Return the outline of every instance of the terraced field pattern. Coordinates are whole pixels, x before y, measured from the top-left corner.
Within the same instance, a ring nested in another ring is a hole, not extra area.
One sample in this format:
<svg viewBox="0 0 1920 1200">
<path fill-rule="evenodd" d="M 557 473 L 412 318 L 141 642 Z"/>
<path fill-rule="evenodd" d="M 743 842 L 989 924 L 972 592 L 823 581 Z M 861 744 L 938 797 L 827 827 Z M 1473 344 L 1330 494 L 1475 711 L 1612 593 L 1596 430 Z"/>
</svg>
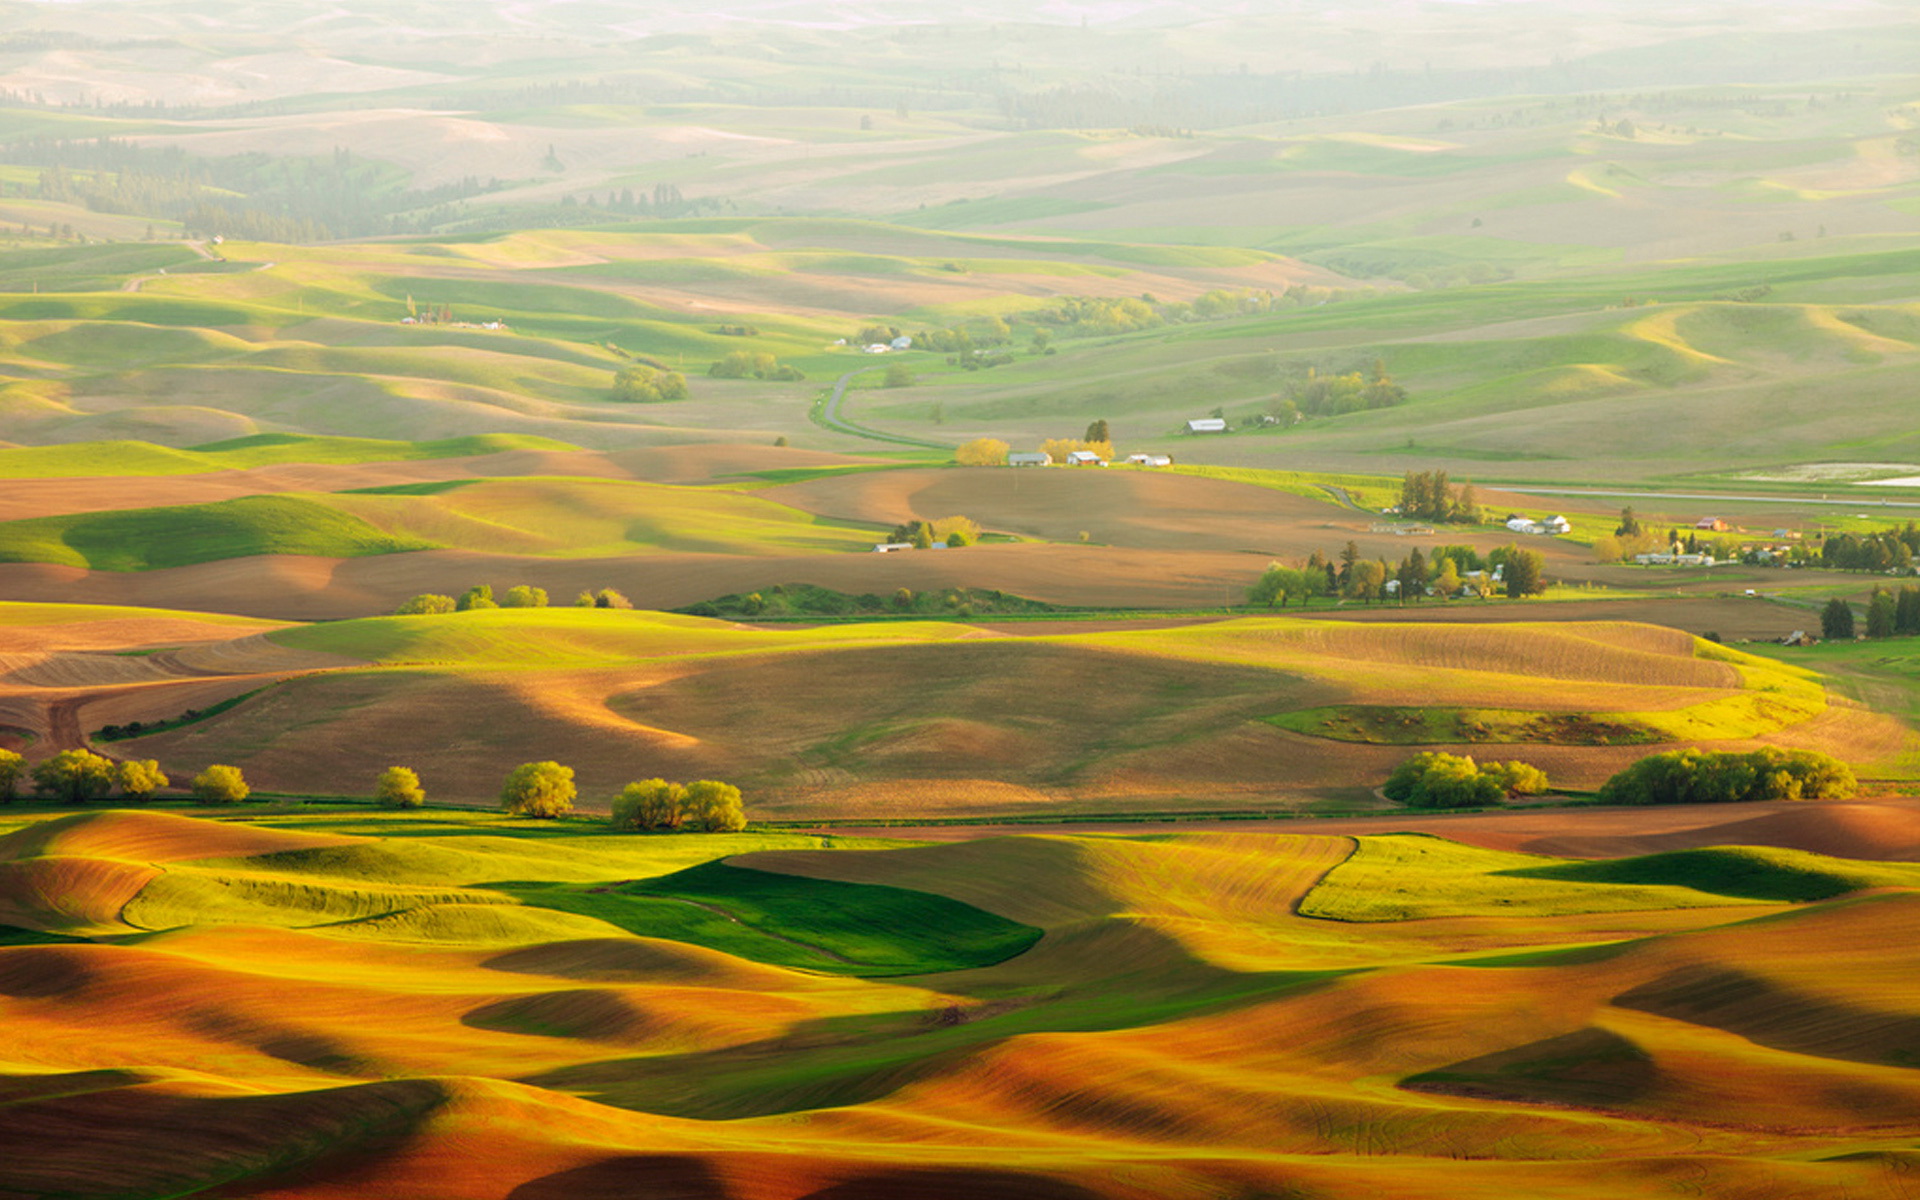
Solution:
<svg viewBox="0 0 1920 1200">
<path fill-rule="evenodd" d="M 15 1195 L 538 1197 L 1031 1197 L 1067 1200 L 1250 1196 L 1897 1196 L 1920 1132 L 1913 949 L 1920 916 L 1920 809 L 1868 803 L 1743 829 L 1711 816 L 1670 837 L 1688 848 L 1587 859 L 1488 848 L 1493 819 L 1436 835 L 1278 832 L 1002 836 L 930 846 L 803 833 L 652 836 L 454 811 L 276 810 L 229 818 L 129 809 L 8 817 L 0 838 L 0 1075 L 7 1188 Z M 1792 844 L 1838 835 L 1892 860 L 1830 857 Z M 1739 831 L 1774 844 L 1722 845 Z"/>
</svg>

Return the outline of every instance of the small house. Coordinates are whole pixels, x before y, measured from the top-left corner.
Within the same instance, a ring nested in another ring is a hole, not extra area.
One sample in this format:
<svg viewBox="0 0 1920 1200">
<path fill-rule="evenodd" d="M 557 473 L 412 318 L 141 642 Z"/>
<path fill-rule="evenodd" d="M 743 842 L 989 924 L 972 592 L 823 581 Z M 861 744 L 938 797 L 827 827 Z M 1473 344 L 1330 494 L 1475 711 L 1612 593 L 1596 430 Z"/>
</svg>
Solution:
<svg viewBox="0 0 1920 1200">
<path fill-rule="evenodd" d="M 1188 434 L 1215 433 L 1224 433 L 1228 427 L 1225 418 L 1202 418 L 1188 420 L 1186 424 Z"/>
<path fill-rule="evenodd" d="M 888 553 L 915 549 L 911 542 L 889 542 L 876 544 L 873 548 L 874 553 Z"/>
<path fill-rule="evenodd" d="M 906 350 L 912 347 L 912 337 L 903 335 L 892 339 L 890 345 L 890 349 L 897 351 Z"/>
<path fill-rule="evenodd" d="M 1715 517 L 1703 517 L 1695 523 L 1694 529 L 1698 531 L 1717 532 L 1726 532 L 1729 528 L 1728 523 L 1723 519 Z"/>
<path fill-rule="evenodd" d="M 1150 467 L 1164 467 L 1172 465 L 1173 460 L 1170 456 L 1158 454 L 1136 453 L 1128 456 L 1127 460 L 1128 464 Z"/>
<path fill-rule="evenodd" d="M 1066 466 L 1107 466 L 1106 461 L 1100 458 L 1098 454 L 1089 450 L 1078 450 L 1068 453 L 1066 460 Z"/>
<path fill-rule="evenodd" d="M 1043 452 L 1014 452 L 1007 455 L 1007 465 L 1015 467 L 1049 466 L 1053 464 L 1053 460 L 1050 454 Z"/>
<path fill-rule="evenodd" d="M 1551 535 L 1558 535 L 1570 533 L 1572 529 L 1570 522 L 1562 515 L 1554 515 L 1541 523 L 1545 531 Z"/>
</svg>

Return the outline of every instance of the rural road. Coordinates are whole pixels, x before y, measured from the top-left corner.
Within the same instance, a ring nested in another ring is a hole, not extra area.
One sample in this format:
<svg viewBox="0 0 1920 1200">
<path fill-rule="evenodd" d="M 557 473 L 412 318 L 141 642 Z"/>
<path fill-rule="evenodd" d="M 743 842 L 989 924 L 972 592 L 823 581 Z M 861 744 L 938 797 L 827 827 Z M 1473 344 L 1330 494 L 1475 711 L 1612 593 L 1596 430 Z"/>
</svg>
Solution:
<svg viewBox="0 0 1920 1200">
<path fill-rule="evenodd" d="M 847 421 L 838 414 L 850 381 L 859 375 L 879 368 L 872 366 L 850 370 L 837 379 L 829 396 L 815 415 L 816 422 L 827 428 L 853 436 L 905 445 L 944 450 L 953 449 L 948 444 L 883 433 L 865 428 Z"/>
<path fill-rule="evenodd" d="M 1907 500 L 1855 498 L 1834 500 L 1789 496 L 1769 496 L 1627 491 L 1487 485 L 1503 492 L 1544 496 L 1574 496 L 1653 500 L 1687 500 L 1734 503 L 1762 503 L 1804 505 L 1813 504 L 1837 507 L 1872 508 L 1895 507 L 1920 508 L 1920 499 Z"/>
</svg>

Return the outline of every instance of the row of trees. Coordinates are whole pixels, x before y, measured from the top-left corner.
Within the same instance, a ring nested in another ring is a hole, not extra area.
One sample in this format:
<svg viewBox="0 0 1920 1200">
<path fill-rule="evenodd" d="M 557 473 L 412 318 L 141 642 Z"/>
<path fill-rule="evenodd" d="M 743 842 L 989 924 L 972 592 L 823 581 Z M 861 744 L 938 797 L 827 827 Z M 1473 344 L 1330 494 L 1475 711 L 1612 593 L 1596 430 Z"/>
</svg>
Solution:
<svg viewBox="0 0 1920 1200">
<path fill-rule="evenodd" d="M 684 785 L 657 779 L 629 783 L 613 802 L 611 824 L 616 828 L 647 830 L 691 829 L 706 832 L 738 832 L 747 826 L 742 797 L 737 786 L 707 779 Z M 500 798 L 501 806 L 512 815 L 554 820 L 572 812 L 577 794 L 573 769 L 552 761 L 522 763 L 506 776 Z"/>
<path fill-rule="evenodd" d="M 710 377 L 724 379 L 750 379 L 788 382 L 805 380 L 805 374 L 796 367 L 781 362 L 771 353 L 744 351 L 733 351 L 711 365 L 707 372 Z"/>
<path fill-rule="evenodd" d="M 1875 588 L 1866 609 L 1865 634 L 1872 639 L 1920 635 L 1920 586 L 1905 585 L 1897 593 L 1885 588 Z M 1822 636 L 1827 640 L 1853 640 L 1859 631 L 1853 607 L 1842 598 L 1834 597 L 1828 601 L 1821 613 Z"/>
<path fill-rule="evenodd" d="M 458 598 L 443 594 L 425 593 L 413 596 L 396 608 L 394 615 L 438 615 L 461 611 L 473 611 L 506 608 L 543 608 L 549 606 L 549 596 L 545 589 L 530 585 L 515 585 L 496 598 L 491 585 L 480 584 L 472 586 Z M 581 593 L 593 597 L 595 607 L 632 607 L 620 593 L 604 588 L 601 593 Z M 601 603 L 600 596 L 610 597 L 609 602 Z M 614 596 L 624 603 L 612 603 Z"/>
<path fill-rule="evenodd" d="M 1920 526 L 1910 520 L 1901 528 L 1859 535 L 1844 532 L 1831 534 L 1824 539 L 1820 553 L 1820 564 L 1831 569 L 1881 572 L 1906 568 L 1916 554 L 1920 554 Z"/>
<path fill-rule="evenodd" d="M 1388 799 L 1420 809 L 1484 807 L 1513 797 L 1542 794 L 1550 789 L 1547 774 L 1534 765 L 1518 761 L 1477 763 L 1471 756 L 1459 756 L 1437 752 L 1424 752 L 1407 759 L 1395 769 L 1382 790 Z"/>
<path fill-rule="evenodd" d="M 20 754 L 0 749 L 0 802 L 10 802 L 18 796 L 22 781 L 30 779 L 35 794 L 54 803 L 85 803 L 107 798 L 117 789 L 123 798 L 142 803 L 172 783 L 155 760 L 114 761 L 84 749 L 71 749 L 57 753 L 28 770 Z M 251 794 L 238 768 L 214 764 L 195 777 L 190 785 L 193 795 L 203 803 L 237 803 Z"/>
<path fill-rule="evenodd" d="M 1447 472 L 1443 470 L 1407 472 L 1402 481 L 1399 499 L 1399 508 L 1402 515 L 1410 518 L 1438 523 L 1481 524 L 1483 516 L 1473 485 L 1468 481 L 1456 486 L 1449 484 Z"/>
</svg>

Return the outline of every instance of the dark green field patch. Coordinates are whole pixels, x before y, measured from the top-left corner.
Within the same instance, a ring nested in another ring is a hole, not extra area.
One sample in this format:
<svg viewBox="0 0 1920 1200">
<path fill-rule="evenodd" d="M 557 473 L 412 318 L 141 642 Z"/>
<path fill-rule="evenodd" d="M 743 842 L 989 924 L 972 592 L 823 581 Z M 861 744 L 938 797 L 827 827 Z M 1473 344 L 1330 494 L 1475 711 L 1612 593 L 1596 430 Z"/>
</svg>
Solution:
<svg viewBox="0 0 1920 1200">
<path fill-rule="evenodd" d="M 1300 734 L 1356 743 L 1394 745 L 1497 744 L 1622 745 L 1652 744 L 1664 740 L 1660 731 L 1642 723 L 1612 715 L 1525 712 L 1517 710 L 1343 705 L 1300 710 L 1265 718 L 1268 723 Z"/>
<path fill-rule="evenodd" d="M 1866 888 L 1886 886 L 1920 887 L 1920 865 L 1858 862 L 1783 848 L 1739 846 L 1691 849 L 1623 859 L 1568 863 L 1503 871 L 1497 874 L 1527 878 L 1601 884 L 1677 886 L 1708 893 L 1759 901 L 1804 902 L 1823 900 Z"/>
<path fill-rule="evenodd" d="M 63 515 L 0 523 L 0 562 L 42 562 L 106 571 L 141 571 L 258 555 L 291 554 L 349 558 L 436 548 L 432 542 L 386 534 L 365 521 L 312 500 L 283 495 L 245 497 L 207 504 Z"/>
<path fill-rule="evenodd" d="M 715 861 L 659 878 L 612 886 L 498 885 L 526 904 L 593 917 L 637 935 L 683 941 L 770 964 L 839 975 L 872 976 L 912 975 L 989 966 L 1024 952 L 1040 939 L 1041 931 L 944 897 L 892 887 L 838 882 L 757 871 Z"/>
</svg>

